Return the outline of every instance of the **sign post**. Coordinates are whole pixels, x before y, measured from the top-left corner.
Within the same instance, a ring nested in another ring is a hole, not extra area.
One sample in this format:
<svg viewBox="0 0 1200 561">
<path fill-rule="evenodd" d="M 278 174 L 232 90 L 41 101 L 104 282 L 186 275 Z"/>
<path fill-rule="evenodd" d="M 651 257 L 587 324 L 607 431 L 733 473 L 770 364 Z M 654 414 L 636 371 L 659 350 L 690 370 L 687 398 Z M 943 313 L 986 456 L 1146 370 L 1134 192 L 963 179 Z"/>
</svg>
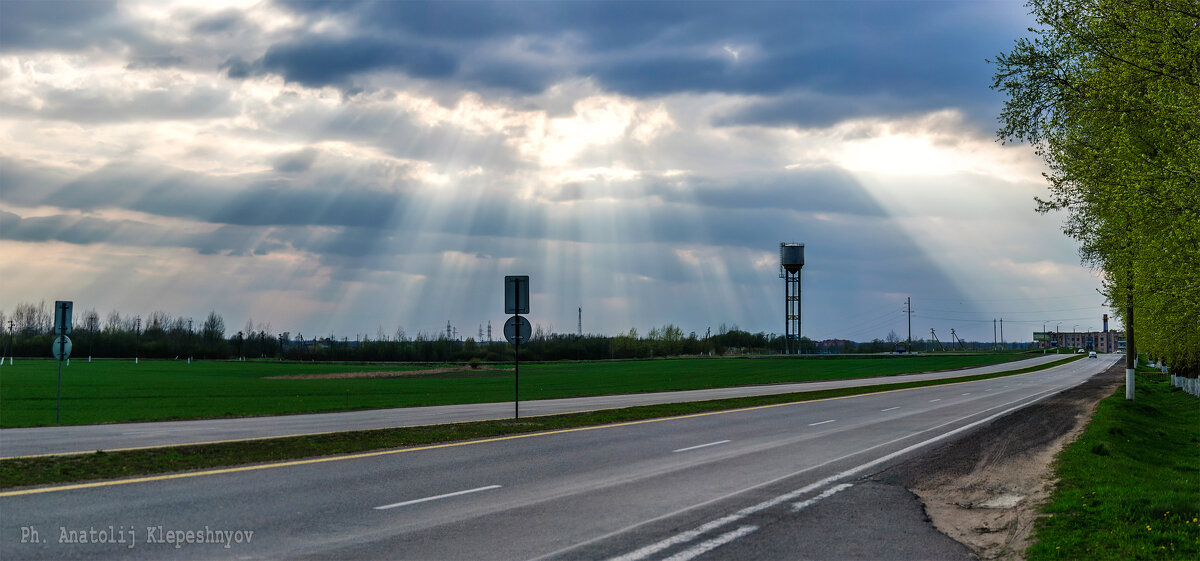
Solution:
<svg viewBox="0 0 1200 561">
<path fill-rule="evenodd" d="M 61 405 L 61 389 L 63 361 L 70 357 L 71 347 L 71 341 L 67 336 L 71 331 L 73 301 L 55 301 L 55 332 L 58 336 L 52 346 L 52 354 L 58 361 L 58 377 L 56 405 L 56 424 L 60 423 Z"/>
<path fill-rule="evenodd" d="M 514 372 L 514 419 L 519 419 L 519 351 L 521 339 L 528 339 L 530 332 L 528 320 L 520 317 L 522 313 L 529 314 L 529 275 L 505 276 L 505 313 L 514 315 L 506 322 L 504 332 L 507 339 L 514 344 L 515 349 Z"/>
</svg>

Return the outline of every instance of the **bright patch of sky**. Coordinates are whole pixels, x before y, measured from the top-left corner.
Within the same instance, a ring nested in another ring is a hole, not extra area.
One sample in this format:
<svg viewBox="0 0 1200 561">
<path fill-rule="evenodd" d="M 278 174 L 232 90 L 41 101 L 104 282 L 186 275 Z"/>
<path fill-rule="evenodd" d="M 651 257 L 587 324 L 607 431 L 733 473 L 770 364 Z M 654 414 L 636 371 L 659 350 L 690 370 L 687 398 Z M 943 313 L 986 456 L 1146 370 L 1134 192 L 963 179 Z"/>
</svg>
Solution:
<svg viewBox="0 0 1200 561">
<path fill-rule="evenodd" d="M 998 144 L 993 132 L 1002 99 L 988 88 L 993 68 L 985 60 L 1009 48 L 1032 22 L 1016 2 L 287 2 L 76 2 L 4 0 L 0 13 L 0 310 L 24 301 L 74 299 L 77 308 L 145 315 L 154 309 L 200 318 L 215 309 L 235 331 L 249 318 L 304 335 L 439 332 L 449 320 L 467 337 L 489 322 L 502 325 L 502 276 L 528 273 L 533 289 L 531 321 L 573 333 L 580 306 L 586 332 L 610 334 L 672 323 L 699 334 L 722 325 L 781 333 L 783 281 L 778 278 L 778 243 L 805 242 L 804 335 L 865 340 L 905 331 L 904 298 L 913 297 L 913 335 L 992 340 L 992 319 L 1005 318 L 1007 340 L 1030 340 L 1046 321 L 1051 329 L 1099 329 L 1103 305 L 1096 274 L 1080 265 L 1072 242 L 1059 232 L 1063 217 L 1035 215 L 1033 197 L 1043 192 L 1042 166 L 1028 146 Z"/>
</svg>

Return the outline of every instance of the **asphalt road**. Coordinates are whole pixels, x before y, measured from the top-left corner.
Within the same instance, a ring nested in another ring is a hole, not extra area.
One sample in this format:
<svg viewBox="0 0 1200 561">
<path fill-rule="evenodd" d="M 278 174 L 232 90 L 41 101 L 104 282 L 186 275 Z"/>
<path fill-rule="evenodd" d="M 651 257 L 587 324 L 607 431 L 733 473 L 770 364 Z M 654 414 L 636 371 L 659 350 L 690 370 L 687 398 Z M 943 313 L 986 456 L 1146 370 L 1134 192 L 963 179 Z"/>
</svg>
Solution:
<svg viewBox="0 0 1200 561">
<path fill-rule="evenodd" d="M 315 558 L 320 559 L 664 559 L 965 558 L 963 547 L 921 525 L 910 497 L 889 496 L 864 478 L 1034 402 L 1087 380 L 1118 360 L 1110 355 L 1019 376 L 727 412 L 457 444 L 171 476 L 66 489 L 0 492 L 0 555 L 5 559 Z"/>
<path fill-rule="evenodd" d="M 340 431 L 371 429 L 509 418 L 513 415 L 513 404 L 509 402 L 297 415 L 187 421 L 0 429 L 0 458 L 48 454 L 81 453 L 207 442 L 261 438 Z M 688 391 L 605 396 L 520 402 L 521 416 L 555 414 L 643 405 L 810 391 L 841 387 L 873 385 L 963 376 L 1024 368 L 1063 358 L 1070 355 L 1047 355 L 1040 357 L 990 366 L 943 372 L 833 381 L 767 385 Z"/>
</svg>

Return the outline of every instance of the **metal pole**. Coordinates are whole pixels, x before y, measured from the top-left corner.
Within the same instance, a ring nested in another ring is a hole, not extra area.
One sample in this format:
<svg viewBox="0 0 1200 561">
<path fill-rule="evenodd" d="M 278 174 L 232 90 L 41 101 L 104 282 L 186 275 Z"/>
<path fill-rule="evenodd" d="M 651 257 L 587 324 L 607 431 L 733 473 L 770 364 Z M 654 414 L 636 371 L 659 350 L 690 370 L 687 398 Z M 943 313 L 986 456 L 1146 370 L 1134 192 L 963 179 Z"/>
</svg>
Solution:
<svg viewBox="0 0 1200 561">
<path fill-rule="evenodd" d="M 521 338 L 521 318 L 519 314 L 521 307 L 520 297 L 521 293 L 520 284 L 520 278 L 514 280 L 515 293 L 514 297 L 516 314 L 515 330 L 515 349 L 514 372 L 514 419 L 519 419 L 519 350 Z"/>
<path fill-rule="evenodd" d="M 54 405 L 54 424 L 59 424 L 59 419 L 62 414 L 62 358 L 59 358 L 59 396 Z"/>
<path fill-rule="evenodd" d="M 62 358 L 65 353 L 65 344 L 66 342 L 62 335 L 60 335 L 59 344 L 60 348 L 58 364 L 58 382 L 56 404 L 56 424 L 60 424 L 61 402 L 61 392 L 62 372 L 63 362 Z"/>
<path fill-rule="evenodd" d="M 790 283 L 789 272 L 781 264 L 782 271 L 781 275 L 785 280 L 785 325 L 784 348 L 784 354 L 788 355 L 792 354 L 790 338 L 791 326 L 790 328 L 791 320 L 790 318 L 791 306 L 789 298 L 790 294 Z"/>
<path fill-rule="evenodd" d="M 520 336 L 520 330 L 521 320 L 518 314 L 516 325 L 516 333 L 514 373 L 514 419 L 519 419 L 519 350 L 521 337 Z"/>
<path fill-rule="evenodd" d="M 911 329 L 911 297 L 907 297 L 906 302 L 906 308 L 908 323 L 908 333 L 906 346 L 905 353 L 912 352 Z"/>
</svg>

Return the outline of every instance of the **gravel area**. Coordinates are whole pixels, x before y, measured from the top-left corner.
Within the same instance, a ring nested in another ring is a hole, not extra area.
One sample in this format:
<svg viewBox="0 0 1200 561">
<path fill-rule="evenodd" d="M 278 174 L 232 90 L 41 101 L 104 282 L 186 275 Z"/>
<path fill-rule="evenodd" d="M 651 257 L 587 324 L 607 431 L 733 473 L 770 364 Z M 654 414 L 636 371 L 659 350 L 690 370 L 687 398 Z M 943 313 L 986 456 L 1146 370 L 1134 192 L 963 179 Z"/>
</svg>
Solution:
<svg viewBox="0 0 1200 561">
<path fill-rule="evenodd" d="M 999 419 L 957 440 L 876 476 L 876 481 L 904 486 L 920 499 L 930 520 L 938 530 L 969 547 L 981 559 L 1022 559 L 1034 521 L 1053 486 L 1051 463 L 1062 447 L 1074 441 L 1086 426 L 1100 400 L 1111 395 L 1123 383 L 1124 367 L 1122 362 L 1083 384 Z"/>
</svg>

